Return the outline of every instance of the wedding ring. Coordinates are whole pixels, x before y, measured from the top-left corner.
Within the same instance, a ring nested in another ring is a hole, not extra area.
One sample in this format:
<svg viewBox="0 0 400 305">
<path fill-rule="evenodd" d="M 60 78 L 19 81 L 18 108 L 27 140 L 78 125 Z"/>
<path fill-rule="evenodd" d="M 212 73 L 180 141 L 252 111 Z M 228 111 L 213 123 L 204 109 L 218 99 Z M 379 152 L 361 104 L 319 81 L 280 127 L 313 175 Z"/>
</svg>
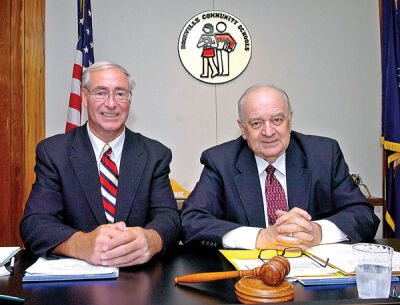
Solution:
<svg viewBox="0 0 400 305">
<path fill-rule="evenodd" d="M 288 232 L 288 237 L 293 237 L 293 233 L 291 231 L 289 234 Z"/>
</svg>

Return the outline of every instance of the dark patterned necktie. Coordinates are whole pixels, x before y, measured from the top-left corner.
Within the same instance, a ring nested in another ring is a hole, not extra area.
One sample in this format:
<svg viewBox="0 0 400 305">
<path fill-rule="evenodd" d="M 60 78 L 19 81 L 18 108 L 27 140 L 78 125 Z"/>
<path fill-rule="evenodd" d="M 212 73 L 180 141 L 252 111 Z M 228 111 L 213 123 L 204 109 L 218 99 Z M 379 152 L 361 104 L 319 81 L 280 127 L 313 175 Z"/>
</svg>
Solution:
<svg viewBox="0 0 400 305">
<path fill-rule="evenodd" d="M 103 199 L 103 204 L 105 212 L 106 217 L 109 223 L 114 223 L 115 209 L 117 193 L 118 185 L 118 170 L 116 164 L 112 161 L 110 157 L 112 150 L 109 144 L 106 144 L 103 149 L 103 153 L 102 158 L 100 164 L 100 175 L 101 191 Z"/>
<path fill-rule="evenodd" d="M 265 185 L 265 191 L 267 206 L 268 219 L 269 225 L 273 225 L 277 219 L 276 212 L 277 210 L 288 211 L 288 207 L 284 190 L 282 186 L 276 178 L 274 174 L 275 169 L 272 165 L 268 165 L 266 170 L 267 174 Z"/>
</svg>

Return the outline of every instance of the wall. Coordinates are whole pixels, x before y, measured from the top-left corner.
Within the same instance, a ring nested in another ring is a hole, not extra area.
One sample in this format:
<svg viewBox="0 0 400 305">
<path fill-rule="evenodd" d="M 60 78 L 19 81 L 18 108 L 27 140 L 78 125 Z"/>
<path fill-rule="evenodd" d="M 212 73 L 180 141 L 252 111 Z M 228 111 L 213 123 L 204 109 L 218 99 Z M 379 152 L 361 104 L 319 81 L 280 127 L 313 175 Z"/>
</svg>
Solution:
<svg viewBox="0 0 400 305">
<path fill-rule="evenodd" d="M 206 148 L 234 138 L 240 135 L 236 122 L 238 98 L 247 87 L 257 83 L 275 84 L 285 89 L 290 97 L 294 113 L 293 129 L 301 132 L 332 137 L 338 139 L 351 172 L 360 174 L 374 196 L 381 196 L 382 166 L 380 139 L 380 105 L 381 95 L 379 21 L 378 0 L 372 0 L 279 0 L 229 0 L 199 1 L 189 0 L 147 1 L 97 0 L 92 2 L 95 59 L 115 61 L 125 66 L 133 75 L 138 85 L 134 91 L 133 110 L 127 127 L 160 141 L 172 149 L 171 176 L 188 189 L 192 189 L 199 178 L 202 167 L 199 161 L 200 153 Z M 211 85 L 199 82 L 187 73 L 181 64 L 177 52 L 177 43 L 181 29 L 190 18 L 203 11 L 212 9 L 224 10 L 238 17 L 247 27 L 252 38 L 253 52 L 249 65 L 243 74 L 231 82 L 221 85 Z M 76 16 L 76 1 L 51 0 L 46 2 L 46 136 L 64 132 L 77 33 Z"/>
</svg>

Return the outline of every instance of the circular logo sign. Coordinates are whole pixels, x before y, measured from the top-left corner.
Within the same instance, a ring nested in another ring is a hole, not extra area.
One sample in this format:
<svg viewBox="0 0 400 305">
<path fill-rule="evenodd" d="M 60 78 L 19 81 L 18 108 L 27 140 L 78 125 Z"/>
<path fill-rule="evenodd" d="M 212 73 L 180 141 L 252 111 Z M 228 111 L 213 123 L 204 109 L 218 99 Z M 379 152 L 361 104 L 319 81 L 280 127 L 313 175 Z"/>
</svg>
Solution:
<svg viewBox="0 0 400 305">
<path fill-rule="evenodd" d="M 216 84 L 224 83 L 232 80 L 239 76 L 246 68 L 251 57 L 252 45 L 249 32 L 243 23 L 236 17 L 224 11 L 215 11 L 213 10 L 200 13 L 189 20 L 183 28 L 180 35 L 178 45 L 178 51 L 181 62 L 187 71 L 194 77 L 199 80 L 207 83 Z"/>
</svg>

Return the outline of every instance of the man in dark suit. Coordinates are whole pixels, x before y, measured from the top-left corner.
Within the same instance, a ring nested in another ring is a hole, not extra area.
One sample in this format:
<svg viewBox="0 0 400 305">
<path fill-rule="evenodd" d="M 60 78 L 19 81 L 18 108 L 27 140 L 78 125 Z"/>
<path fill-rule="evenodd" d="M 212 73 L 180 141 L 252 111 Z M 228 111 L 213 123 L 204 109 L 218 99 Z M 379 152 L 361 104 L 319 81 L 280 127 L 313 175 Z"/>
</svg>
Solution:
<svg viewBox="0 0 400 305">
<path fill-rule="evenodd" d="M 183 242 L 221 248 L 253 248 L 264 249 L 269 248 L 282 249 L 286 247 L 300 247 L 304 249 L 323 243 L 350 240 L 354 242 L 371 239 L 375 236 L 379 221 L 368 202 L 350 176 L 338 143 L 332 139 L 302 134 L 291 130 L 292 112 L 288 97 L 284 91 L 272 86 L 255 86 L 247 89 L 239 101 L 239 116 L 238 123 L 242 133 L 242 137 L 206 150 L 201 157 L 201 163 L 205 165 L 200 179 L 190 196 L 183 204 L 182 216 Z"/>
<path fill-rule="evenodd" d="M 117 64 L 105 62 L 99 62 L 84 70 L 82 78 L 82 99 L 88 111 L 88 123 L 81 127 L 75 128 L 68 133 L 51 137 L 38 144 L 36 154 L 36 179 L 25 208 L 24 215 L 20 225 L 21 236 L 27 249 L 40 256 L 47 256 L 53 254 L 79 258 L 93 264 L 116 266 L 120 267 L 144 263 L 148 261 L 156 254 L 178 243 L 180 231 L 180 219 L 168 176 L 172 155 L 170 150 L 160 143 L 129 130 L 125 125 L 129 112 L 134 81 L 126 70 Z"/>
</svg>

